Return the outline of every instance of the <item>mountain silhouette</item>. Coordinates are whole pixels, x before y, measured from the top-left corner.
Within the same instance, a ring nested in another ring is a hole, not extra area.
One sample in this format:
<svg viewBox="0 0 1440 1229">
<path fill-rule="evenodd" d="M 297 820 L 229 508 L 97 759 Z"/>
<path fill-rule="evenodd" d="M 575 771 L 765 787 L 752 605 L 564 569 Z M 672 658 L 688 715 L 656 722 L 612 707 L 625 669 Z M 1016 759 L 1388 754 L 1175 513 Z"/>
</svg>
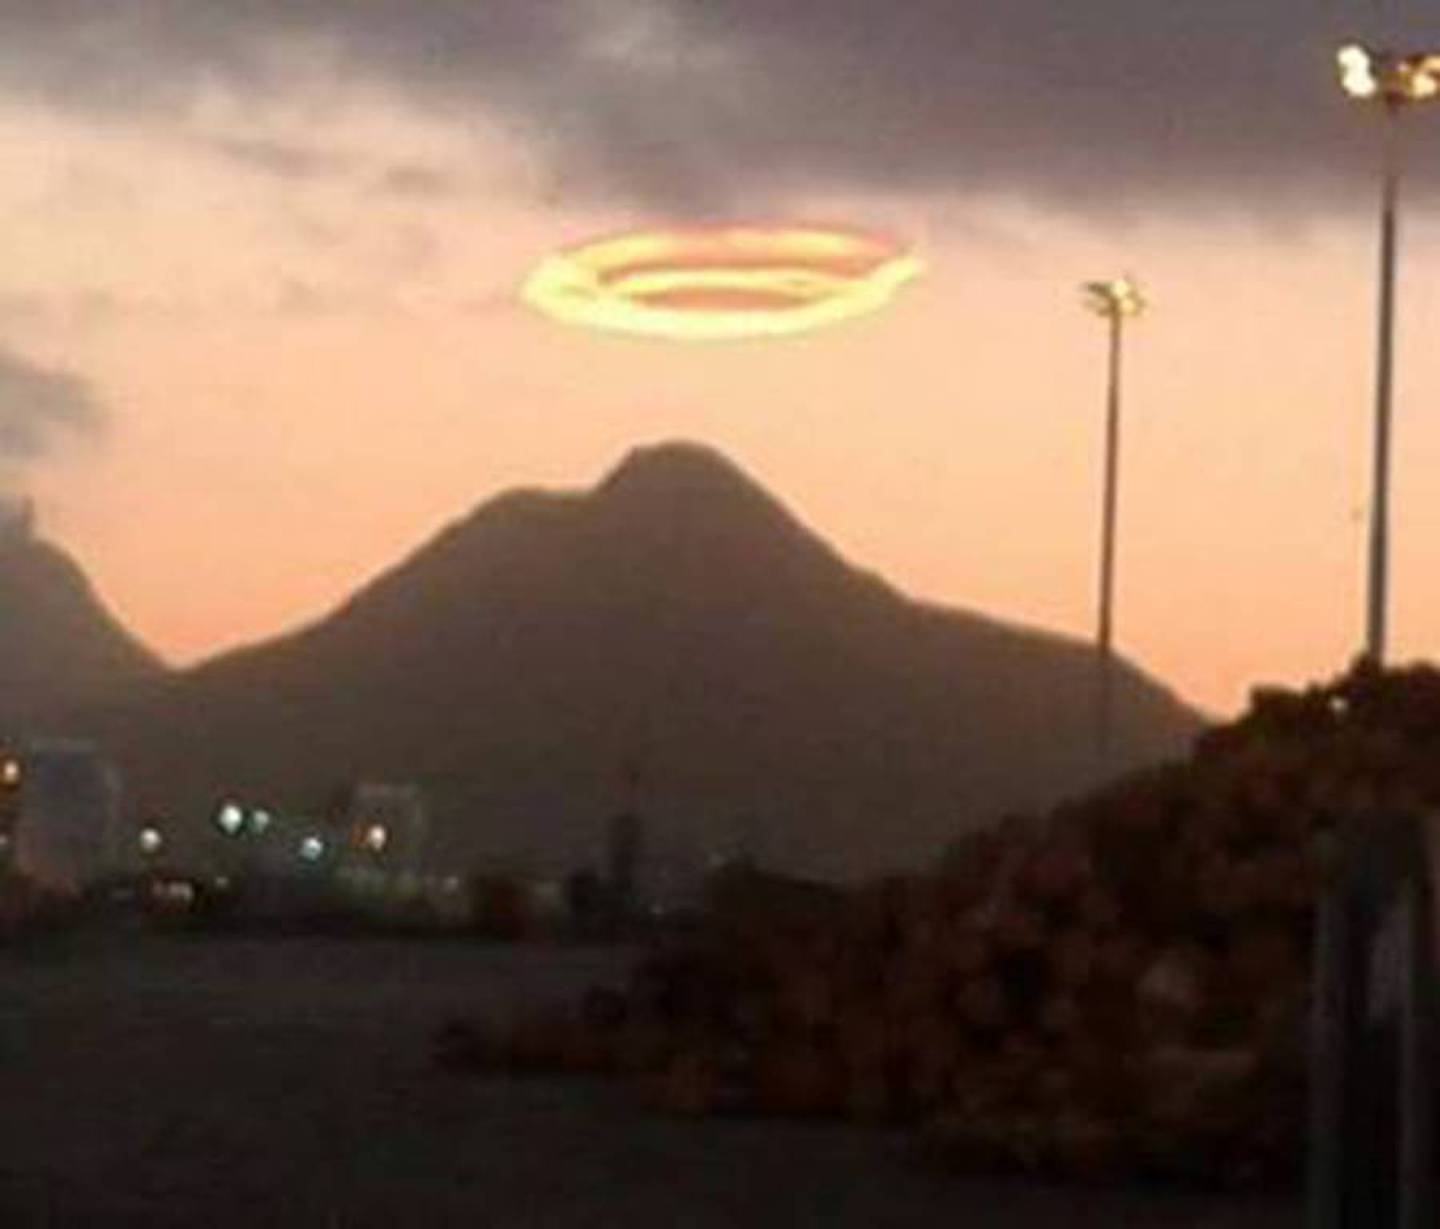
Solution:
<svg viewBox="0 0 1440 1229">
<path fill-rule="evenodd" d="M 916 863 L 961 830 L 1014 808 L 1039 806 L 1094 780 L 1093 653 L 1086 644 L 908 600 L 875 576 L 852 567 L 727 459 L 698 444 L 672 443 L 638 449 L 590 492 L 513 491 L 483 504 L 312 626 L 179 672 L 134 701 L 94 712 L 88 722 L 121 762 L 136 808 L 200 825 L 222 795 L 316 811 L 352 780 L 416 781 L 427 789 L 439 853 L 453 864 L 507 863 L 558 869 L 594 858 L 607 816 L 636 806 L 660 855 L 693 862 L 718 846 L 742 845 L 776 867 L 838 877 Z M 1113 770 L 1177 754 L 1201 725 L 1198 715 L 1130 666 L 1117 665 Z"/>
<path fill-rule="evenodd" d="M 165 668 L 109 614 L 76 563 L 57 547 L 34 536 L 28 518 L 0 514 L 0 736 L 50 732 L 64 725 L 60 714 L 72 708 L 123 693 L 160 678 Z"/>
</svg>

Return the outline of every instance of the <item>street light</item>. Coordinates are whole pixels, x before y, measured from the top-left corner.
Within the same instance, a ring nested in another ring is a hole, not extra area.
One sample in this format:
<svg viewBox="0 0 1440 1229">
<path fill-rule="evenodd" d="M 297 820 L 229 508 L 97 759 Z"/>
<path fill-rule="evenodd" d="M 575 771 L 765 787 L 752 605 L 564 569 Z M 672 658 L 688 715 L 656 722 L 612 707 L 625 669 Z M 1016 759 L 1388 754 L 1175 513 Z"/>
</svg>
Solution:
<svg viewBox="0 0 1440 1229">
<path fill-rule="evenodd" d="M 240 833 L 244 823 L 244 811 L 238 803 L 230 801 L 221 805 L 216 814 L 215 819 L 216 825 L 226 837 L 235 837 Z"/>
<path fill-rule="evenodd" d="M 1387 122 L 1383 143 L 1374 439 L 1365 657 L 1378 666 L 1385 659 L 1388 579 L 1390 444 L 1393 392 L 1395 273 L 1398 246 L 1399 144 L 1396 120 L 1404 107 L 1440 96 L 1440 53 L 1399 54 L 1351 43 L 1337 51 L 1336 60 L 1341 87 L 1349 97 L 1383 106 Z"/>
<path fill-rule="evenodd" d="M 1097 641 L 1096 710 L 1097 748 L 1103 764 L 1110 750 L 1113 671 L 1113 598 L 1120 420 L 1122 346 L 1125 321 L 1140 315 L 1147 305 L 1134 281 L 1128 277 L 1083 284 L 1086 306 L 1108 322 L 1108 361 L 1105 448 Z"/>
</svg>

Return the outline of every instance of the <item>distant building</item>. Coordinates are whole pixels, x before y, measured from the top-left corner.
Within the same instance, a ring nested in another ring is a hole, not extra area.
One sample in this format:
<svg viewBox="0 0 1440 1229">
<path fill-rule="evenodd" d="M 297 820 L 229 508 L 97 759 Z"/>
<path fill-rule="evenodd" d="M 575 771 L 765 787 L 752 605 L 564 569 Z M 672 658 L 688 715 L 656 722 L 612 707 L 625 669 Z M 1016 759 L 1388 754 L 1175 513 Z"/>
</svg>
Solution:
<svg viewBox="0 0 1440 1229">
<path fill-rule="evenodd" d="M 120 819 L 121 788 L 118 772 L 92 743 L 66 740 L 42 740 L 27 744 L 18 762 L 20 780 L 13 834 L 13 864 L 25 875 L 54 890 L 78 893 L 122 868 L 126 853 Z"/>
</svg>

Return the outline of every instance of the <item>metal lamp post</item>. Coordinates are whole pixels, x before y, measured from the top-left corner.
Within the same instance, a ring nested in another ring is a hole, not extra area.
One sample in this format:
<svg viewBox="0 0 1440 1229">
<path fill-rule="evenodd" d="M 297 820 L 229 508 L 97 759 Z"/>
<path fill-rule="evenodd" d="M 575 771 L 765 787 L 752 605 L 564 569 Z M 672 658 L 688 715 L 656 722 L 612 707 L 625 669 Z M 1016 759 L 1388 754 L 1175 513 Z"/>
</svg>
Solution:
<svg viewBox="0 0 1440 1229">
<path fill-rule="evenodd" d="M 1385 113 L 1380 209 L 1379 279 L 1372 490 L 1370 520 L 1365 657 L 1376 665 L 1383 664 L 1386 652 L 1389 555 L 1389 500 L 1394 351 L 1395 285 L 1398 244 L 1398 203 L 1401 172 L 1398 117 L 1405 105 L 1430 100 L 1440 94 L 1440 53 L 1399 54 L 1352 44 L 1341 48 L 1336 57 L 1342 89 L 1354 99 L 1379 103 Z"/>
<path fill-rule="evenodd" d="M 1125 321 L 1141 314 L 1146 304 L 1136 284 L 1128 276 L 1113 280 L 1084 283 L 1085 305 L 1108 322 L 1108 356 L 1106 418 L 1097 637 L 1095 710 L 1097 749 L 1103 765 L 1108 757 L 1111 739 L 1113 667 L 1113 602 L 1120 424 L 1123 341 Z"/>
</svg>

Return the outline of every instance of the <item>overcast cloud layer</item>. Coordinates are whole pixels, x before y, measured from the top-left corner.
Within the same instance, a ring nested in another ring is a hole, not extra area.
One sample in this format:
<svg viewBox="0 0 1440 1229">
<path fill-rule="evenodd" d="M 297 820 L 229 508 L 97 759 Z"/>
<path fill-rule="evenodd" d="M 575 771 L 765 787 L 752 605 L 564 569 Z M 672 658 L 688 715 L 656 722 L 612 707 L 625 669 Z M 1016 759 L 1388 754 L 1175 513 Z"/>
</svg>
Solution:
<svg viewBox="0 0 1440 1229">
<path fill-rule="evenodd" d="M 1011 190 L 1085 210 L 1156 202 L 1263 209 L 1268 202 L 1319 207 L 1361 187 L 1370 142 L 1333 82 L 1332 49 L 1346 35 L 1372 36 L 1385 13 L 1403 40 L 1425 39 L 1426 30 L 1402 19 L 1422 5 L 1353 0 L 649 0 L 50 0 L 0 0 L 0 89 L 54 105 L 125 114 L 182 115 L 187 97 L 216 82 L 258 99 L 330 76 L 371 81 L 420 106 L 463 116 L 467 107 L 499 119 L 550 158 L 563 193 L 722 214 L 792 189 Z M 313 151 L 262 151 L 274 172 L 311 169 Z M 1440 107 L 1415 125 L 1440 128 Z M 1440 15 L 1432 15 L 1431 40 L 1440 47 Z"/>
</svg>

